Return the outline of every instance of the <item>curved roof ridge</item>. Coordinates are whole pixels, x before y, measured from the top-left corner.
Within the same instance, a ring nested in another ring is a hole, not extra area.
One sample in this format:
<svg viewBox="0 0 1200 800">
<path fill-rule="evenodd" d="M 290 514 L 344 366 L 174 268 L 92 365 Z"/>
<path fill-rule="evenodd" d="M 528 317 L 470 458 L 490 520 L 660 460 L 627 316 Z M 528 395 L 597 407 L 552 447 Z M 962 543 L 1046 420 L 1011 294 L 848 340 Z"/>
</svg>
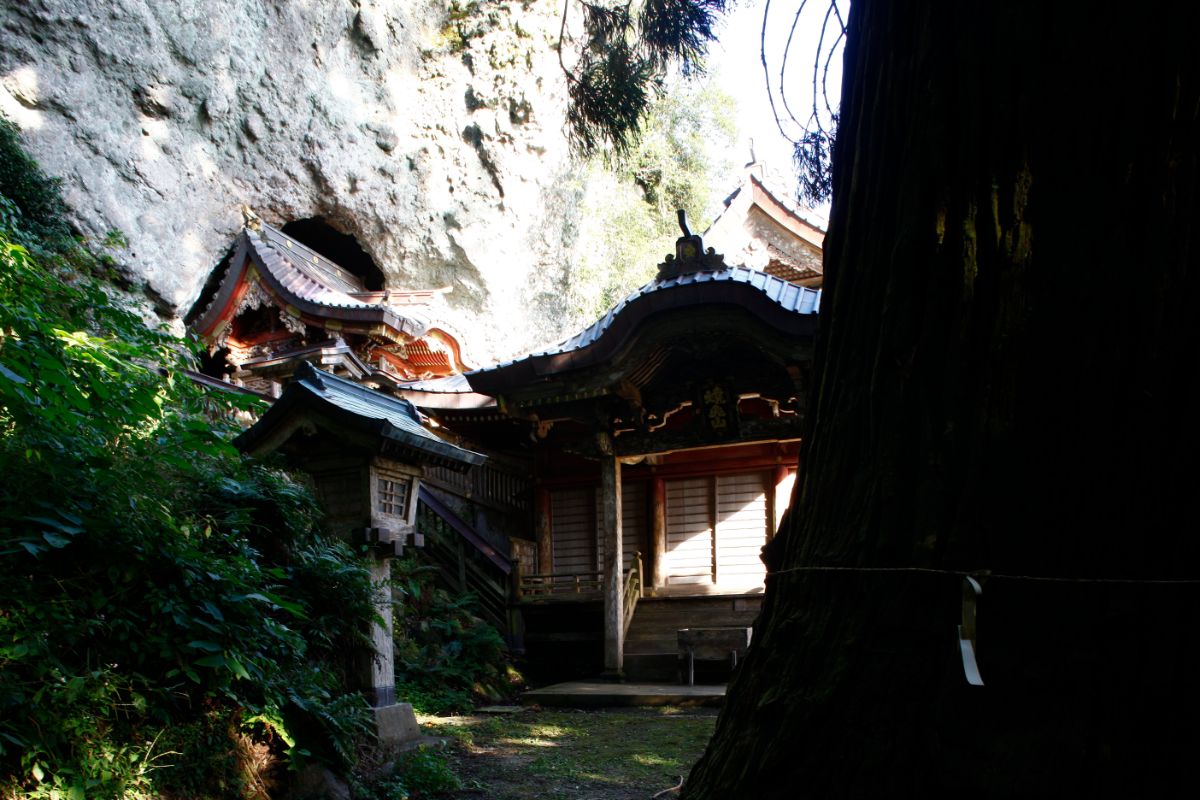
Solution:
<svg viewBox="0 0 1200 800">
<path fill-rule="evenodd" d="M 346 291 L 322 282 L 299 264 L 272 241 L 266 230 L 285 236 L 264 223 L 257 237 L 253 231 L 244 231 L 250 247 L 285 290 L 311 302 L 331 307 L 352 308 L 382 308 L 386 306 L 365 303 L 350 296 Z"/>
<path fill-rule="evenodd" d="M 819 307 L 820 289 L 795 286 L 798 291 L 793 295 L 785 290 L 793 284 L 777 277 L 745 266 L 729 266 L 719 270 L 689 273 L 668 278 L 651 281 L 630 294 L 585 329 L 553 345 L 529 354 L 468 372 L 468 378 L 537 359 L 553 357 L 585 349 L 600 340 L 621 316 L 635 308 L 648 307 L 648 314 L 670 307 L 663 303 L 654 303 L 653 297 L 667 291 L 686 291 L 690 286 L 704 287 L 706 302 L 713 302 L 711 289 L 703 285 L 718 283 L 739 283 L 758 291 L 784 313 L 799 315 L 813 315 Z M 737 302 L 726 297 L 725 302 Z"/>
</svg>

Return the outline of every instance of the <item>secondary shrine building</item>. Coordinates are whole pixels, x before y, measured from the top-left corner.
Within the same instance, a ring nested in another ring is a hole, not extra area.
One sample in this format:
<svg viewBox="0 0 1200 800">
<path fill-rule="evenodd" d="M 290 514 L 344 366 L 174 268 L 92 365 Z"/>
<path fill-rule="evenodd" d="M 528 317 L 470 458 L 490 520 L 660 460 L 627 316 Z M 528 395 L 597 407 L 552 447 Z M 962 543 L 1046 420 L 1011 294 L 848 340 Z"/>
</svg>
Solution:
<svg viewBox="0 0 1200 800">
<path fill-rule="evenodd" d="M 750 176 L 703 238 L 685 232 L 654 278 L 582 331 L 552 347 L 501 364 L 469 369 L 458 337 L 438 321 L 438 293 L 372 291 L 356 276 L 282 232 L 251 219 L 211 300 L 192 325 L 211 342 L 217 376 L 275 398 L 303 362 L 413 404 L 433 435 L 487 459 L 450 468 L 434 459 L 423 465 L 414 526 L 449 587 L 476 593 L 483 613 L 549 678 L 593 674 L 672 680 L 678 675 L 676 632 L 684 628 L 752 625 L 766 578 L 759 552 L 781 524 L 794 483 L 820 297 L 822 229 Z"/>
</svg>

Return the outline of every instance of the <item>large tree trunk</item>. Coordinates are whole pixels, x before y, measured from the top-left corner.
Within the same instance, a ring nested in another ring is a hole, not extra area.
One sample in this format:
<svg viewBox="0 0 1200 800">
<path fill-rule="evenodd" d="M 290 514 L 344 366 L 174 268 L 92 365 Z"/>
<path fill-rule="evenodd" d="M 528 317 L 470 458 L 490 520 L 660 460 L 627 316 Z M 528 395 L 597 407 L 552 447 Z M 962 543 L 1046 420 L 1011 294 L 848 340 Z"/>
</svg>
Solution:
<svg viewBox="0 0 1200 800">
<path fill-rule="evenodd" d="M 809 429 L 789 527 L 771 546 L 766 602 L 748 659 L 733 684 L 713 741 L 682 792 L 689 799 L 941 795 L 966 790 L 965 797 L 1152 795 L 1193 779 L 1198 748 L 1200 584 L 1153 582 L 1200 579 L 1200 494 L 1194 481 L 1200 447 L 1200 274 L 1197 263 L 1200 97 L 1195 8 L 1130 8 L 1117 17 L 1097 6 L 999 0 L 978 3 L 854 0 L 850 22 L 817 369 Z M 978 650 L 984 687 L 966 685 L 957 642 L 963 571 L 990 570 L 979 606 Z"/>
</svg>

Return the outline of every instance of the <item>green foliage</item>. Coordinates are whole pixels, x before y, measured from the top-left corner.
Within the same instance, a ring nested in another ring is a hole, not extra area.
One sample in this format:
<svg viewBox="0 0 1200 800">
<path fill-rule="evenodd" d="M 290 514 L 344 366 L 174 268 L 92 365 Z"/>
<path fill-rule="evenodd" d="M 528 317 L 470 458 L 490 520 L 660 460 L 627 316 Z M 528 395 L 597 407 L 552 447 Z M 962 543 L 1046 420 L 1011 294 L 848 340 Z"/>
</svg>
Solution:
<svg viewBox="0 0 1200 800">
<path fill-rule="evenodd" d="M 635 147 L 623 155 L 591 161 L 582 206 L 583 241 L 600 243 L 577 254 L 571 280 L 571 302 L 581 317 L 591 322 L 652 277 L 680 234 L 675 211 L 684 209 L 695 228 L 702 229 L 714 214 L 713 184 L 732 184 L 733 166 L 727 155 L 733 149 L 736 133 L 732 98 L 715 87 L 701 84 L 680 83 L 654 103 Z"/>
<path fill-rule="evenodd" d="M 70 238 L 71 232 L 63 217 L 64 208 L 59 191 L 59 181 L 47 178 L 21 147 L 15 126 L 0 116 L 0 194 L 12 204 L 13 209 L 25 222 L 29 234 L 37 239 L 59 244 Z M 11 225 L 15 217 L 9 217 L 6 224 Z"/>
<path fill-rule="evenodd" d="M 435 567 L 423 565 L 415 558 L 409 557 L 393 563 L 393 588 L 401 597 L 396 609 L 395 644 L 398 695 L 423 713 L 440 714 L 469 710 L 477 699 L 497 700 L 509 694 L 521 678 L 506 662 L 504 641 L 495 628 L 481 620 L 471 612 L 475 600 L 470 596 L 452 597 L 434 584 Z"/>
<path fill-rule="evenodd" d="M 355 800 L 423 800 L 440 796 L 460 789 L 463 784 L 448 765 L 446 755 L 441 751 L 422 746 L 414 751 L 402 754 L 395 760 L 392 773 L 371 783 L 360 782 L 352 786 Z"/>
<path fill-rule="evenodd" d="M 227 763 L 253 739 L 273 750 L 345 765 L 366 728 L 367 710 L 360 696 L 344 693 L 344 653 L 360 645 L 372 615 L 369 572 L 346 547 L 315 534 L 316 510 L 304 487 L 278 469 L 244 460 L 230 444 L 239 398 L 208 394 L 181 374 L 191 360 L 187 343 L 151 327 L 111 289 L 91 276 L 104 271 L 105 262 L 64 232 L 54 185 L 21 153 L 23 160 L 5 161 L 0 202 L 0 471 L 6 478 L 0 486 L 0 794 L 60 798 L 250 796 L 258 779 Z M 14 147 L 10 128 L 1 124 L 0 145 Z"/>
<path fill-rule="evenodd" d="M 569 101 L 567 118 L 573 142 L 582 153 L 590 155 L 608 148 L 624 153 L 636 142 L 639 126 L 662 86 L 669 67 L 676 64 L 685 75 L 702 71 L 708 43 L 714 39 L 715 18 L 726 10 L 727 0 L 646 0 L 624 3 L 580 1 L 585 35 L 578 46 L 573 66 L 567 70 Z"/>
</svg>

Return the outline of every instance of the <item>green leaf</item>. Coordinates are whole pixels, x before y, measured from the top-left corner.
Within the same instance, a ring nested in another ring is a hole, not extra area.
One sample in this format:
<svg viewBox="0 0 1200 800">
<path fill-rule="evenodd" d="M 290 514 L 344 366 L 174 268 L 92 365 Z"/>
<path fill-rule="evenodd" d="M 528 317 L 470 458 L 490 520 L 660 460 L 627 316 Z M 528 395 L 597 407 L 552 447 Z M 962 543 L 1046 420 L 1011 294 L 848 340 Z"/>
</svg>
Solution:
<svg viewBox="0 0 1200 800">
<path fill-rule="evenodd" d="M 197 649 L 212 652 L 219 652 L 223 649 L 219 644 L 211 641 L 203 640 L 194 640 L 188 643 L 188 646 Z"/>
<path fill-rule="evenodd" d="M 36 762 L 31 766 L 31 773 L 37 782 L 41 782 L 44 780 L 45 774 L 40 764 Z"/>
<path fill-rule="evenodd" d="M 309 619 L 309 615 L 306 612 L 304 606 L 298 603 L 276 598 L 275 605 L 288 612 L 294 617 L 298 619 L 305 620 Z"/>
<path fill-rule="evenodd" d="M 213 654 L 215 655 L 206 656 L 193 662 L 197 666 L 217 668 L 228 666 L 224 654 Z"/>
<path fill-rule="evenodd" d="M 64 548 L 71 543 L 71 539 L 61 535 L 49 532 L 44 532 L 42 535 L 43 539 L 52 547 L 58 549 Z"/>
<path fill-rule="evenodd" d="M 231 653 L 226 660 L 231 669 L 238 678 L 247 679 L 251 676 L 241 662 Z"/>
<path fill-rule="evenodd" d="M 62 532 L 72 535 L 82 533 L 84 529 L 76 525 L 69 524 L 53 518 L 41 516 L 30 516 L 25 518 L 26 520 L 36 522 L 53 527 Z"/>
<path fill-rule="evenodd" d="M 0 376 L 13 383 L 20 384 L 24 384 L 28 381 L 2 364 L 0 364 Z"/>
<path fill-rule="evenodd" d="M 235 602 L 240 602 L 246 600 L 254 600 L 270 604 L 275 602 L 274 600 L 261 593 L 246 593 L 248 594 L 236 595 L 229 599 Z"/>
</svg>

